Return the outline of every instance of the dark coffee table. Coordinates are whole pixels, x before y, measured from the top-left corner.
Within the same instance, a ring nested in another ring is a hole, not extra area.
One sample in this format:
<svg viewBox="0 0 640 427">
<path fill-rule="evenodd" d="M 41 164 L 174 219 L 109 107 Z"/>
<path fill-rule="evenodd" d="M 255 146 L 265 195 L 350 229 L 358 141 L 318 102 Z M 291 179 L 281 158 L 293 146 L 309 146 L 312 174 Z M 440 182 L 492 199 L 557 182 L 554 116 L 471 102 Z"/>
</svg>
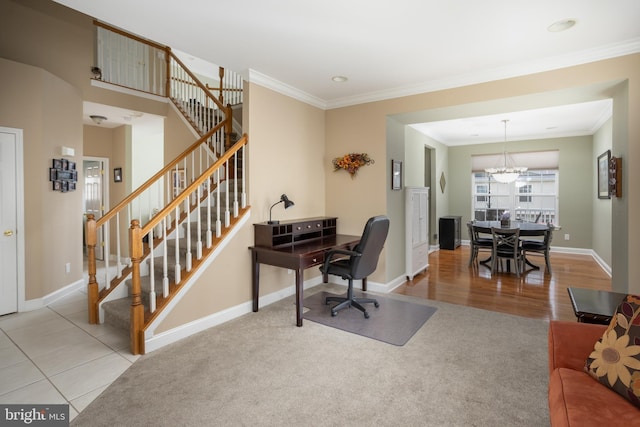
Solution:
<svg viewBox="0 0 640 427">
<path fill-rule="evenodd" d="M 626 294 L 606 291 L 578 288 L 568 288 L 569 296 L 578 322 L 586 323 L 609 324 L 613 315 L 621 301 L 625 298 Z"/>
</svg>

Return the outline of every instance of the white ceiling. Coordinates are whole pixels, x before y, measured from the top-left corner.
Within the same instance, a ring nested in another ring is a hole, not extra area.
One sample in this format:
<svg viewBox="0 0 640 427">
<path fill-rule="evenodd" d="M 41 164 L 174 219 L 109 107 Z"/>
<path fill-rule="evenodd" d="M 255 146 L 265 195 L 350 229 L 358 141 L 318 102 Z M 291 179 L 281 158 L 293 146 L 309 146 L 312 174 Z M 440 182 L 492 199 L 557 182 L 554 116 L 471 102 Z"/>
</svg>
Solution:
<svg viewBox="0 0 640 427">
<path fill-rule="evenodd" d="M 156 0 L 113 0 L 102 2 L 79 0 L 54 0 L 112 25 L 241 73 L 255 81 L 281 88 L 320 108 L 331 108 L 517 76 L 633 53 L 640 52 L 640 0 L 540 0 L 533 2 L 506 0 L 393 0 L 333 0 L 313 1 L 279 0 L 236 0 L 232 1 L 184 0 L 178 3 L 160 2 Z M 578 23 L 568 31 L 556 33 L 546 31 L 553 22 L 569 18 Z M 348 82 L 336 83 L 330 79 L 336 75 L 348 76 Z"/>
<path fill-rule="evenodd" d="M 589 135 L 593 135 L 612 114 L 612 99 L 596 101 L 498 114 L 429 122 L 417 124 L 411 126 L 435 140 L 449 146 L 476 144 L 505 141 L 505 137 L 509 141 Z M 503 120 L 507 120 L 506 129 Z"/>
<path fill-rule="evenodd" d="M 114 128 L 125 124 L 148 127 L 163 127 L 163 117 L 155 115 L 112 106 L 85 101 L 83 104 L 83 123 L 87 125 L 92 125 L 107 128 Z M 91 119 L 90 115 L 96 115 L 106 117 L 104 121 L 98 125 Z"/>
</svg>

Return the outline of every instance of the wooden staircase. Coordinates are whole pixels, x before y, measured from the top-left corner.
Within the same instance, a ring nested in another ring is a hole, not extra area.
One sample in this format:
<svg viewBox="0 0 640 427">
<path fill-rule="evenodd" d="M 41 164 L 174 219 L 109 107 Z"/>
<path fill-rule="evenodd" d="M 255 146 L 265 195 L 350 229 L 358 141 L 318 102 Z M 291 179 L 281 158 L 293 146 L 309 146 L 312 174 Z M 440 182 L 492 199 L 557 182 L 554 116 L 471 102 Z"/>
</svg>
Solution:
<svg viewBox="0 0 640 427">
<path fill-rule="evenodd" d="M 89 323 L 109 323 L 129 330 L 132 354 L 145 354 L 145 340 L 153 336 L 153 331 L 159 322 L 160 314 L 181 297 L 183 289 L 191 285 L 199 268 L 204 268 L 217 248 L 235 232 L 235 227 L 249 211 L 246 201 L 244 158 L 248 138 L 234 124 L 233 113 L 242 100 L 241 78 L 238 90 L 238 77 L 233 77 L 235 87 L 225 88 L 225 73 L 222 68 L 218 98 L 166 47 L 133 36 L 134 42 L 147 45 L 166 58 L 166 82 L 161 91 L 173 104 L 200 137 L 191 146 L 99 219 L 87 214 L 86 231 L 89 281 L 88 286 Z M 120 37 L 129 37 L 126 33 L 109 27 L 102 23 L 95 23 L 103 31 L 112 30 Z M 96 260 L 96 245 L 106 247 L 104 261 Z M 235 106 L 222 104 L 227 91 L 236 99 Z M 185 185 L 176 188 L 174 180 L 177 173 L 185 175 Z M 98 263 L 104 275 L 97 277 Z"/>
<path fill-rule="evenodd" d="M 146 274 L 141 275 L 140 281 L 142 305 L 148 308 L 151 304 L 151 299 L 156 295 L 163 295 L 163 281 L 184 275 L 187 271 L 177 271 L 177 267 L 181 261 L 196 254 L 202 249 L 198 247 L 198 242 L 206 241 L 206 231 L 208 222 L 216 223 L 218 219 L 215 211 L 209 215 L 208 207 L 200 207 L 200 223 L 193 222 L 189 224 L 181 223 L 178 229 L 180 237 L 176 239 L 169 239 L 165 242 L 159 242 L 159 245 L 167 244 L 166 272 L 165 268 L 165 261 L 162 256 L 153 256 L 153 267 L 151 257 L 146 257 L 144 261 Z M 130 329 L 130 307 L 133 293 L 132 289 L 133 283 L 132 279 L 128 279 L 123 282 L 127 290 L 127 297 L 116 299 L 102 303 L 102 309 L 104 313 L 104 323 L 116 327 L 126 330 Z M 187 227 L 191 239 L 187 239 L 185 232 Z M 225 204 L 226 194 L 222 199 Z"/>
</svg>

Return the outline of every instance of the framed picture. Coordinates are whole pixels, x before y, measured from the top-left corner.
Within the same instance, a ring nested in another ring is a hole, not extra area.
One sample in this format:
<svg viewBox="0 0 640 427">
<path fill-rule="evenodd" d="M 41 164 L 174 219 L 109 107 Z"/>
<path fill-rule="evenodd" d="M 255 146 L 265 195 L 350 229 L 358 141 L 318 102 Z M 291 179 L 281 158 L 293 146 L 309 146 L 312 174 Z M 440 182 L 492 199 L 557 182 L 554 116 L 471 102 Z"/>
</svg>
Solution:
<svg viewBox="0 0 640 427">
<path fill-rule="evenodd" d="M 57 180 L 52 182 L 52 187 L 53 191 L 62 191 L 62 182 Z"/>
<path fill-rule="evenodd" d="M 52 167 L 55 169 L 62 169 L 62 160 L 60 159 L 53 159 L 52 162 Z"/>
<path fill-rule="evenodd" d="M 114 172 L 113 170 L 114 176 L 114 182 L 122 182 L 122 168 L 114 168 Z"/>
<path fill-rule="evenodd" d="M 597 191 L 599 199 L 610 199 L 611 197 L 609 189 L 609 165 L 611 154 L 610 149 L 597 157 Z"/>
<path fill-rule="evenodd" d="M 58 169 L 54 168 L 49 168 L 49 174 L 50 172 L 49 180 L 52 181 L 56 181 L 57 179 L 57 173 Z"/>
<path fill-rule="evenodd" d="M 175 170 L 171 170 L 171 174 L 172 192 L 174 197 L 178 195 L 182 190 L 186 188 L 186 174 L 184 169 L 179 169 Z"/>
<path fill-rule="evenodd" d="M 76 163 L 72 161 L 68 161 L 68 170 L 76 170 Z"/>
<path fill-rule="evenodd" d="M 392 169 L 391 182 L 391 190 L 402 190 L 402 161 L 392 160 L 391 169 Z"/>
</svg>

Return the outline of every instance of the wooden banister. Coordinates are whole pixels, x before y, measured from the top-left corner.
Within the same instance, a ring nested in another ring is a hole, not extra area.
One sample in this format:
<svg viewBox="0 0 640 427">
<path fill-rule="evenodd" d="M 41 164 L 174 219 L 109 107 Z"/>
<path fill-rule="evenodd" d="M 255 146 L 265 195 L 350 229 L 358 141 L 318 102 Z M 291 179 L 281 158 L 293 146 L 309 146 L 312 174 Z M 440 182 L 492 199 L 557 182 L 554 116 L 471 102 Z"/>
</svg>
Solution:
<svg viewBox="0 0 640 427">
<path fill-rule="evenodd" d="M 181 195 L 173 200 L 168 204 L 152 218 L 142 227 L 142 234 L 146 235 L 177 207 L 182 203 L 192 194 L 196 191 L 198 186 L 202 185 L 208 179 L 211 174 L 225 164 L 228 160 L 232 158 L 243 145 L 247 144 L 247 137 L 246 133 L 235 145 L 234 149 L 229 150 L 223 155 L 198 178 L 193 181 L 182 193 Z"/>
<path fill-rule="evenodd" d="M 120 202 L 98 220 L 96 226 L 99 227 L 105 224 L 109 220 L 113 218 L 118 212 L 122 210 L 134 200 L 148 189 L 165 174 L 173 169 L 192 152 L 210 137 L 214 133 L 224 126 L 224 123 L 220 123 L 202 137 L 200 138 L 172 161 L 146 181 L 146 182 L 127 196 Z"/>
<path fill-rule="evenodd" d="M 167 97 L 185 117 L 201 137 L 179 155 L 97 220 L 94 215 L 87 215 L 86 235 L 89 275 L 88 287 L 89 323 L 99 323 L 98 307 L 112 291 L 127 279 L 131 278 L 130 345 L 133 354 L 144 354 L 145 329 L 182 287 L 181 274 L 188 278 L 224 237 L 221 230 L 228 231 L 238 219 L 238 196 L 242 201 L 242 210 L 246 213 L 245 179 L 237 174 L 245 169 L 237 164 L 244 159 L 244 148 L 248 141 L 246 134 L 232 147 L 233 122 L 231 105 L 224 105 L 222 76 L 220 84 L 220 100 L 215 97 L 208 86 L 203 84 L 168 47 L 142 38 L 95 20 L 94 25 L 122 36 L 144 44 L 164 54 L 164 62 L 156 61 L 165 79 L 160 86 L 154 86 L 155 94 Z M 148 256 L 152 270 L 155 255 L 163 259 L 162 295 L 156 297 L 154 290 L 149 297 L 153 299 L 146 308 L 146 281 L 144 303 L 142 296 L 141 265 Z M 206 249 L 197 222 L 195 257 L 189 245 L 191 218 L 201 218 L 201 203 L 206 203 Z M 169 238 L 175 241 L 175 265 L 173 283 L 168 283 L 166 249 Z M 96 245 L 104 245 L 104 264 L 105 285 L 101 290 L 97 276 Z M 171 172 L 180 170 L 190 171 L 183 187 L 174 190 Z M 178 246 L 181 233 L 187 233 L 187 254 L 179 254 Z M 145 87 L 133 87 L 134 83 L 116 78 L 105 83 L 117 85 L 132 84 L 132 89 L 145 92 Z M 240 89 L 232 89 L 227 93 L 242 92 L 242 80 L 239 74 L 230 73 Z M 215 243 L 212 237 L 211 217 L 215 207 Z M 121 246 L 125 251 L 128 245 L 129 260 L 121 256 Z M 229 218 L 231 197 L 233 201 L 233 222 Z M 226 206 L 222 207 L 220 192 L 226 195 Z M 153 253 L 156 247 L 160 248 L 164 256 Z M 182 269 L 178 256 L 185 262 Z M 225 220 L 223 227 L 219 220 L 223 216 Z M 220 67 L 220 75 L 224 76 L 225 70 Z M 234 179 L 233 189 L 229 184 L 230 179 Z M 119 244 L 128 237 L 129 243 Z M 242 189 L 238 190 L 238 182 L 242 182 Z M 129 215 L 128 221 L 120 218 Z"/>
</svg>

